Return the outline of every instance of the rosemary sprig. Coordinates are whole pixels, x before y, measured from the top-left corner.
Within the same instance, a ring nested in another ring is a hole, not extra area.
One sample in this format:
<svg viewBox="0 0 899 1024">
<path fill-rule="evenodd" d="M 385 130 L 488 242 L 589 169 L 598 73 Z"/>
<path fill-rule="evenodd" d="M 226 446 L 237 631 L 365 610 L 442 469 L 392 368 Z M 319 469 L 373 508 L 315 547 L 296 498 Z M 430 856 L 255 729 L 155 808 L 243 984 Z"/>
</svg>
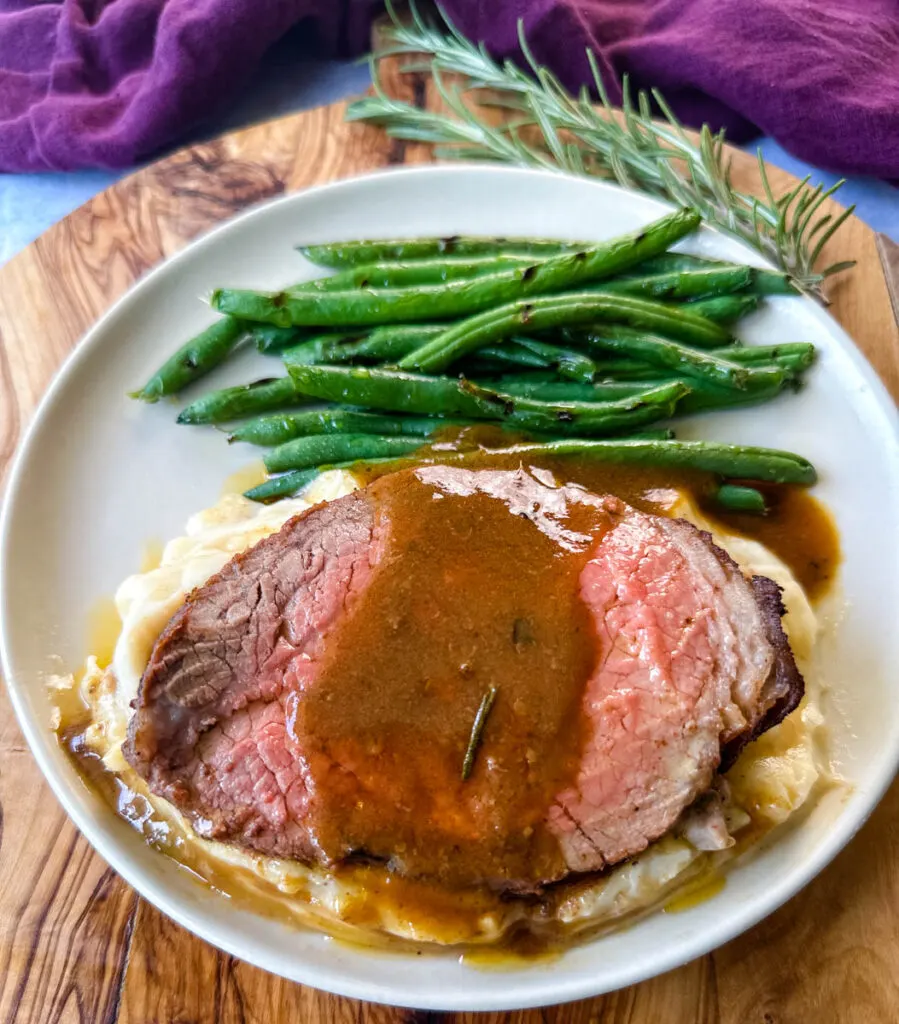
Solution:
<svg viewBox="0 0 899 1024">
<path fill-rule="evenodd" d="M 484 695 L 478 708 L 471 730 L 468 746 L 464 757 L 461 776 L 463 781 L 467 780 L 471 775 L 487 719 L 495 702 L 498 690 L 495 686 L 491 686 Z"/>
<path fill-rule="evenodd" d="M 690 138 L 658 90 L 638 91 L 635 98 L 625 76 L 621 111 L 613 109 L 593 53 L 587 51 L 600 108 L 585 86 L 575 98 L 553 74 L 535 60 L 519 21 L 519 41 L 528 68 L 524 71 L 510 61 L 496 62 L 482 45 L 474 45 L 458 32 L 441 11 L 443 25 L 427 20 L 410 0 L 411 21 L 401 21 L 389 0 L 386 5 L 392 23 L 385 29 L 386 48 L 371 56 L 374 93 L 349 105 L 347 119 L 383 125 L 393 137 L 434 145 L 438 157 L 495 160 L 584 175 L 611 178 L 623 186 L 693 208 L 708 222 L 743 240 L 790 275 L 797 287 L 820 296 L 823 279 L 854 264 L 845 261 L 815 270 L 824 245 L 854 210 L 854 205 L 838 215 L 817 216 L 822 203 L 836 192 L 842 181 L 825 190 L 806 179 L 779 197 L 774 197 L 760 151 L 758 161 L 765 195 L 763 200 L 733 188 L 723 129 L 715 134 L 703 125 L 698 142 Z M 448 112 L 425 111 L 387 95 L 379 79 L 377 64 L 386 56 L 421 55 L 424 59 L 400 65 L 401 72 L 428 72 Z M 494 126 L 471 103 L 500 108 L 510 116 L 508 122 Z M 456 77 L 450 86 L 444 76 L 448 73 Z"/>
</svg>

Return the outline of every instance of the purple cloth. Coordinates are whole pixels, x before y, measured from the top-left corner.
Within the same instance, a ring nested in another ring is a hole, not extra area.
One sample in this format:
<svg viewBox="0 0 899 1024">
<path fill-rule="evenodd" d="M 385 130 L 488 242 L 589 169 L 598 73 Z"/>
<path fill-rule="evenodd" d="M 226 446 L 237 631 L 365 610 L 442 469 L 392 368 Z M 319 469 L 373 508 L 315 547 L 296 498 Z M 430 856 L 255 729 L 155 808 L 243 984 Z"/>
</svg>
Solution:
<svg viewBox="0 0 899 1024">
<path fill-rule="evenodd" d="M 687 124 L 724 125 L 735 142 L 759 131 L 771 135 L 802 160 L 844 172 L 899 179 L 899 0 L 444 0 L 444 8 L 467 36 L 484 40 L 497 56 L 516 55 L 516 20 L 523 16 L 534 54 L 573 88 L 590 79 L 584 48 L 594 48 L 613 100 L 620 97 L 620 75 L 628 71 L 635 86 L 657 85 Z M 239 92 L 269 46 L 300 20 L 313 19 L 325 50 L 350 52 L 363 50 L 376 0 L 0 0 L 0 170 L 69 169 L 84 166 L 125 167 L 169 145 Z"/>
<path fill-rule="evenodd" d="M 620 76 L 627 71 L 633 86 L 658 88 L 681 119 L 696 128 L 706 121 L 715 129 L 724 126 L 731 141 L 743 141 L 760 132 L 775 138 L 792 154 L 812 164 L 847 174 L 868 174 L 884 178 L 899 178 L 899 0 L 479 0 L 443 0 L 448 14 L 467 37 L 484 39 L 495 55 L 515 54 L 517 18 L 524 18 L 528 40 L 537 59 L 555 70 L 570 89 L 591 78 L 584 47 L 593 48 L 613 103 L 620 100 Z"/>
<path fill-rule="evenodd" d="M 370 2 L 344 4 L 333 0 L 45 0 L 0 0 L 0 171 L 70 169 L 87 166 L 125 167 L 155 153 L 237 94 L 259 63 L 268 47 L 300 21 L 311 17 L 317 25 L 323 49 L 330 53 L 345 45 L 361 53 L 367 45 Z"/>
</svg>

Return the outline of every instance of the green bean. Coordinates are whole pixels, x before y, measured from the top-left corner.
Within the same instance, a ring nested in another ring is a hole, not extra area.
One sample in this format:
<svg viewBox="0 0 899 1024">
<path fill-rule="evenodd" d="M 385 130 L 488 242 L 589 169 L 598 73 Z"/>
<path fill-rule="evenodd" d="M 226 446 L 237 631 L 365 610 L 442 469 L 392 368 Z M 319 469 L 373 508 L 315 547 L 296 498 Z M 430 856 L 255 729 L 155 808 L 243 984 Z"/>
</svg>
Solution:
<svg viewBox="0 0 899 1024">
<path fill-rule="evenodd" d="M 787 343 L 782 345 L 760 346 L 731 346 L 707 350 L 710 354 L 740 365 L 778 367 L 790 376 L 800 374 L 814 361 L 815 353 L 814 346 L 808 343 Z M 639 360 L 624 358 L 598 360 L 599 379 L 612 379 L 634 381 L 656 380 L 664 376 L 657 368 Z M 577 342 L 577 335 L 571 334 L 570 339 Z"/>
<path fill-rule="evenodd" d="M 680 468 L 710 472 L 723 477 L 790 484 L 813 485 L 818 477 L 813 465 L 801 456 L 783 450 L 701 441 L 664 441 L 620 439 L 590 440 L 572 438 L 545 442 L 524 443 L 490 450 L 490 455 L 523 460 L 575 456 L 601 462 Z M 455 452 L 429 451 L 422 461 L 426 463 L 454 464 L 458 465 L 477 464 L 483 459 L 483 452 Z"/>
<path fill-rule="evenodd" d="M 422 324 L 402 324 L 383 327 L 368 331 L 350 333 L 340 332 L 329 332 L 312 336 L 301 342 L 284 350 L 281 355 L 286 364 L 297 363 L 332 363 L 385 362 L 398 359 L 422 344 L 427 339 L 435 336 L 445 330 L 445 325 Z"/>
<path fill-rule="evenodd" d="M 475 372 L 484 370 L 485 362 L 490 371 L 495 368 L 526 367 L 539 370 L 557 368 L 559 376 L 569 380 L 588 381 L 592 379 L 598 368 L 592 360 L 575 351 L 518 335 L 505 342 L 480 349 L 473 364 Z M 558 374 L 552 373 L 549 378 L 555 380 Z"/>
<path fill-rule="evenodd" d="M 752 268 L 752 279 L 749 286 L 749 291 L 758 295 L 796 295 L 801 293 L 789 275 L 784 273 L 767 269 Z"/>
<path fill-rule="evenodd" d="M 213 308 L 242 319 L 284 326 L 298 325 L 341 326 L 402 322 L 456 316 L 473 313 L 513 300 L 571 288 L 608 277 L 636 264 L 648 256 L 662 251 L 696 227 L 700 218 L 692 210 L 680 210 L 635 233 L 622 236 L 581 252 L 560 254 L 528 267 L 505 269 L 473 278 L 411 288 L 324 292 L 284 291 L 272 294 L 244 290 L 220 289 L 214 292 L 211 301 Z"/>
<path fill-rule="evenodd" d="M 727 358 L 696 350 L 667 339 L 644 334 L 622 327 L 610 326 L 584 336 L 585 343 L 592 350 L 608 351 L 637 359 L 663 369 L 723 387 L 740 390 L 752 390 L 756 387 L 780 386 L 784 377 L 783 370 L 763 365 L 742 365 Z"/>
<path fill-rule="evenodd" d="M 351 361 L 360 341 L 365 340 L 364 333 L 326 332 L 311 336 L 283 350 L 281 355 L 285 363 L 339 363 Z"/>
<path fill-rule="evenodd" d="M 378 327 L 372 330 L 362 339 L 349 347 L 348 351 L 351 361 L 391 362 L 401 358 L 430 338 L 434 337 L 446 329 L 446 324 L 423 324 L 401 324 Z"/>
<path fill-rule="evenodd" d="M 599 371 L 597 381 L 603 383 L 614 382 L 645 382 L 651 380 L 665 379 L 668 375 L 661 371 L 659 367 L 632 358 L 616 358 L 598 361 Z"/>
<path fill-rule="evenodd" d="M 646 386 L 645 382 L 604 382 L 592 385 L 558 381 L 509 381 L 502 378 L 493 384 L 483 383 L 484 387 L 493 387 L 508 394 L 553 402 L 579 401 L 584 402 L 610 400 L 639 392 Z M 690 392 L 678 403 L 677 414 L 691 414 L 709 410 L 755 404 L 772 399 L 782 390 L 782 382 L 773 381 L 765 387 L 756 386 L 752 391 L 740 391 L 711 386 L 693 379 L 681 377 L 657 377 L 657 383 L 678 381 L 690 387 Z"/>
<path fill-rule="evenodd" d="M 307 361 L 304 353 L 314 354 L 316 345 L 323 345 L 329 337 L 335 344 L 333 350 L 328 353 L 330 362 L 339 354 L 347 360 L 368 359 L 380 361 L 401 357 L 426 338 L 432 337 L 446 329 L 447 324 L 407 324 L 387 325 L 369 330 L 321 332 L 298 327 L 281 328 L 266 324 L 251 324 L 250 330 L 259 351 L 264 352 L 289 352 L 296 348 L 295 361 Z"/>
<path fill-rule="evenodd" d="M 755 488 L 730 484 L 721 484 L 717 490 L 716 495 L 716 501 L 724 508 L 730 511 L 758 514 L 763 514 L 767 511 L 764 495 Z"/>
<path fill-rule="evenodd" d="M 367 467 L 382 463 L 389 464 L 398 462 L 395 458 L 375 458 L 362 461 L 356 460 L 312 467 L 306 469 L 296 470 L 272 477 L 261 484 L 243 493 L 245 497 L 264 503 L 269 503 L 292 495 L 323 473 L 332 470 L 350 470 L 355 467 Z"/>
<path fill-rule="evenodd" d="M 493 456 L 519 459 L 576 456 L 602 462 L 689 469 L 744 479 L 790 484 L 813 485 L 818 478 L 813 465 L 801 456 L 782 450 L 699 441 L 678 441 L 665 438 L 632 436 L 628 438 L 601 440 L 572 439 L 558 441 L 526 443 L 491 450 Z M 296 471 L 273 478 L 245 493 L 246 497 L 262 502 L 290 495 L 325 470 L 350 468 L 357 463 L 347 462 Z M 483 459 L 484 451 L 448 452 L 430 450 L 421 462 L 427 464 L 479 465 Z M 369 461 L 390 470 L 391 466 L 398 469 L 409 464 L 408 458 L 394 459 L 382 458 Z"/>
<path fill-rule="evenodd" d="M 591 248 L 596 242 L 521 238 L 455 236 L 446 238 L 431 238 L 340 242 L 296 247 L 308 260 L 321 266 L 336 268 L 358 268 L 363 265 L 376 265 L 382 262 L 440 260 L 445 257 L 453 261 L 478 261 L 498 257 L 527 260 Z M 681 271 L 732 268 L 739 265 L 684 253 L 665 253 L 646 260 L 639 265 L 639 272 L 653 275 Z M 762 294 L 796 293 L 788 275 L 772 270 L 752 268 L 753 274 L 752 289 Z"/>
<path fill-rule="evenodd" d="M 431 259 L 439 257 L 487 257 L 511 254 L 533 256 L 550 256 L 567 251 L 578 251 L 596 244 L 588 242 L 568 242 L 544 239 L 463 236 L 456 235 L 442 238 L 419 238 L 336 242 L 296 247 L 308 260 L 320 266 L 335 268 L 354 267 L 386 261 Z"/>
<path fill-rule="evenodd" d="M 404 455 L 421 447 L 427 441 L 421 437 L 408 437 L 368 434 L 330 434 L 298 437 L 273 448 L 265 454 L 263 461 L 268 472 L 277 472 L 307 468 L 321 464 Z"/>
<path fill-rule="evenodd" d="M 750 390 L 727 389 L 705 384 L 699 387 L 694 379 L 690 381 L 691 391 L 681 402 L 678 407 L 678 414 L 688 415 L 718 409 L 739 407 L 758 404 L 772 399 L 783 390 L 785 378 L 782 376 L 779 381 L 775 377 L 765 386 L 756 385 Z"/>
<path fill-rule="evenodd" d="M 258 350 L 263 353 L 278 352 L 301 341 L 307 336 L 308 332 L 304 328 L 290 327 L 285 328 L 266 324 L 253 324 L 248 327 Z"/>
<path fill-rule="evenodd" d="M 720 325 L 731 325 L 749 313 L 757 309 L 760 298 L 756 295 L 728 295 L 713 298 L 696 300 L 685 304 L 684 309 Z"/>
<path fill-rule="evenodd" d="M 723 328 L 679 308 L 629 296 L 607 295 L 597 292 L 576 292 L 532 298 L 510 303 L 462 320 L 402 359 L 398 364 L 401 369 L 435 372 L 443 369 L 464 356 L 485 346 L 508 337 L 523 328 L 534 331 L 609 321 L 657 331 L 662 334 L 706 346 L 725 343 L 731 338 Z"/>
<path fill-rule="evenodd" d="M 749 287 L 753 279 L 752 268 L 740 266 L 725 266 L 720 268 L 684 271 L 648 276 L 621 277 L 602 283 L 601 290 L 608 293 L 633 295 L 673 300 L 721 295 L 741 291 Z"/>
<path fill-rule="evenodd" d="M 274 476 L 244 493 L 244 497 L 264 503 L 270 503 L 279 499 L 291 496 L 325 472 L 336 470 L 351 470 L 355 467 L 366 468 L 380 464 L 392 465 L 397 470 L 410 463 L 407 458 L 398 459 L 387 457 L 362 461 L 356 460 L 323 465 L 295 470 Z M 666 441 L 674 439 L 674 432 L 669 429 L 644 430 L 630 435 L 620 440 Z"/>
<path fill-rule="evenodd" d="M 260 484 L 244 492 L 244 496 L 252 500 L 264 503 L 268 503 L 281 498 L 291 496 L 322 473 L 322 467 L 312 467 L 272 477 Z"/>
<path fill-rule="evenodd" d="M 555 380 L 549 381 L 508 379 L 503 377 L 494 382 L 478 381 L 479 385 L 486 388 L 492 388 L 516 397 L 525 397 L 548 402 L 593 402 L 619 399 L 645 390 L 645 385 L 640 382 L 620 382 L 592 384 Z"/>
<path fill-rule="evenodd" d="M 504 343 L 485 347 L 476 353 L 482 363 L 484 359 L 496 366 L 506 368 L 513 367 L 539 369 L 552 369 L 555 364 L 553 359 L 532 351 L 511 340 Z"/>
<path fill-rule="evenodd" d="M 513 345 L 545 360 L 549 366 L 555 366 L 560 377 L 579 382 L 591 383 L 597 375 L 598 367 L 594 360 L 584 354 L 573 349 L 565 348 L 536 339 L 515 335 L 506 345 L 496 346 L 497 351 L 509 345 Z"/>
<path fill-rule="evenodd" d="M 727 349 L 712 350 L 714 354 L 733 361 L 747 364 L 764 363 L 774 363 L 789 371 L 796 373 L 804 371 L 814 362 L 816 354 L 815 346 L 811 343 L 798 342 L 769 345 L 732 347 Z"/>
<path fill-rule="evenodd" d="M 469 421 L 450 420 L 424 417 L 389 416 L 341 408 L 333 409 L 320 409 L 260 417 L 239 425 L 228 436 L 229 443 L 238 441 L 263 446 L 279 445 L 296 437 L 332 433 L 403 435 L 425 437 L 448 427 L 464 425 Z"/>
<path fill-rule="evenodd" d="M 499 254 L 486 256 L 448 259 L 440 258 L 405 261 L 387 261 L 351 267 L 337 274 L 307 282 L 290 290 L 295 292 L 308 290 L 331 291 L 351 290 L 359 288 L 390 288 L 417 285 L 439 284 L 446 281 L 474 277 L 486 272 L 491 273 L 500 268 L 532 266 L 537 260 L 534 255 L 520 254 Z"/>
<path fill-rule="evenodd" d="M 674 273 L 682 271 L 721 270 L 737 268 L 739 265 L 681 253 L 665 253 L 651 258 L 636 268 L 635 273 L 654 275 Z M 752 275 L 746 289 L 755 294 L 797 294 L 797 290 L 788 274 L 777 271 L 752 267 L 748 269 Z"/>
<path fill-rule="evenodd" d="M 305 404 L 308 400 L 297 391 L 290 377 L 260 379 L 251 383 L 210 392 L 200 397 L 181 411 L 176 421 L 181 424 L 205 424 L 218 423 L 264 412 Z"/>
<path fill-rule="evenodd" d="M 175 394 L 204 375 L 224 361 L 244 336 L 246 329 L 242 322 L 225 316 L 186 343 L 160 367 L 140 390 L 130 393 L 130 397 L 153 403 L 163 396 Z"/>
<path fill-rule="evenodd" d="M 629 273 L 636 275 L 653 275 L 695 271 L 709 269 L 719 269 L 736 265 L 728 262 L 679 252 L 666 252 L 656 256 L 650 257 Z"/>
<path fill-rule="evenodd" d="M 290 366 L 289 371 L 299 392 L 316 398 L 389 411 L 495 420 L 523 429 L 558 435 L 581 434 L 594 435 L 629 429 L 669 416 L 689 389 L 680 383 L 657 386 L 614 401 L 599 403 L 548 403 L 513 396 L 482 387 L 466 379 L 420 376 L 396 371 L 328 366 L 301 366 Z"/>
</svg>

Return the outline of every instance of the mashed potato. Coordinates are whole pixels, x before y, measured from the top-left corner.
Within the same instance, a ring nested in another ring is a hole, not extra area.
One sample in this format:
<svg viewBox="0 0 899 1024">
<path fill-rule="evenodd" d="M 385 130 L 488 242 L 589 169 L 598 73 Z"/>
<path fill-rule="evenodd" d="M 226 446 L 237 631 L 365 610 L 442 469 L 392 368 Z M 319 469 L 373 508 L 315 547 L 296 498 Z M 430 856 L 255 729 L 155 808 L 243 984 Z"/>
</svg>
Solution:
<svg viewBox="0 0 899 1024">
<path fill-rule="evenodd" d="M 448 943 L 494 941 L 514 924 L 550 920 L 567 931 L 598 927 L 652 906 L 692 879 L 714 870 L 799 809 L 828 772 L 822 751 L 818 685 L 811 655 L 817 628 L 816 617 L 804 593 L 784 563 L 758 543 L 715 530 L 687 498 L 681 498 L 673 512 L 710 531 L 747 573 L 767 575 L 782 585 L 788 614 L 783 622 L 808 687 L 798 711 L 745 749 L 720 792 L 724 818 L 737 843 L 724 836 L 723 848 L 710 851 L 687 826 L 651 845 L 644 853 L 597 878 L 557 886 L 540 906 L 513 901 L 474 902 L 466 914 L 420 909 L 414 897 L 415 883 L 391 882 L 379 868 L 364 867 L 333 873 L 288 860 L 269 857 L 196 836 L 185 819 L 168 802 L 151 795 L 121 753 L 141 675 L 157 637 L 189 592 L 220 570 L 231 557 L 279 529 L 288 519 L 317 502 L 344 496 L 358 486 L 350 474 L 334 470 L 319 477 L 303 496 L 264 507 L 232 494 L 189 520 L 185 535 L 166 544 L 159 567 L 124 580 L 115 598 L 123 626 L 111 666 L 105 670 L 90 658 L 80 688 L 92 716 L 85 740 L 133 794 L 130 816 L 154 843 L 229 893 L 244 893 L 299 920 L 354 939 L 379 933 L 415 940 Z M 391 885 L 406 885 L 402 893 L 387 892 Z"/>
</svg>

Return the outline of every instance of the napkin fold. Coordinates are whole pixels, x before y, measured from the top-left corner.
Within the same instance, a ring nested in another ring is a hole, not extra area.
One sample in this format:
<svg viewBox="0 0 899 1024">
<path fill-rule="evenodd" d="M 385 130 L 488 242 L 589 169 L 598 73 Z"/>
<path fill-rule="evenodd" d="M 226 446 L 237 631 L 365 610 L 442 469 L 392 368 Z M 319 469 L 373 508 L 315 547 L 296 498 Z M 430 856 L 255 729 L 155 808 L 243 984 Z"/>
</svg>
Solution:
<svg viewBox="0 0 899 1024">
<path fill-rule="evenodd" d="M 534 54 L 573 89 L 590 78 L 584 48 L 594 49 L 613 100 L 620 98 L 620 76 L 627 72 L 635 86 L 658 86 L 686 124 L 724 126 L 735 142 L 765 132 L 802 160 L 846 173 L 899 178 L 899 0 L 488 0 L 444 0 L 444 10 L 468 37 L 484 41 L 496 56 L 517 56 L 516 24 L 523 17 Z M 366 49 L 370 22 L 381 6 L 369 0 L 0 0 L 0 171 L 129 166 L 172 144 L 238 94 L 273 43 L 301 21 L 314 26 L 323 53 L 359 53 Z"/>
</svg>

